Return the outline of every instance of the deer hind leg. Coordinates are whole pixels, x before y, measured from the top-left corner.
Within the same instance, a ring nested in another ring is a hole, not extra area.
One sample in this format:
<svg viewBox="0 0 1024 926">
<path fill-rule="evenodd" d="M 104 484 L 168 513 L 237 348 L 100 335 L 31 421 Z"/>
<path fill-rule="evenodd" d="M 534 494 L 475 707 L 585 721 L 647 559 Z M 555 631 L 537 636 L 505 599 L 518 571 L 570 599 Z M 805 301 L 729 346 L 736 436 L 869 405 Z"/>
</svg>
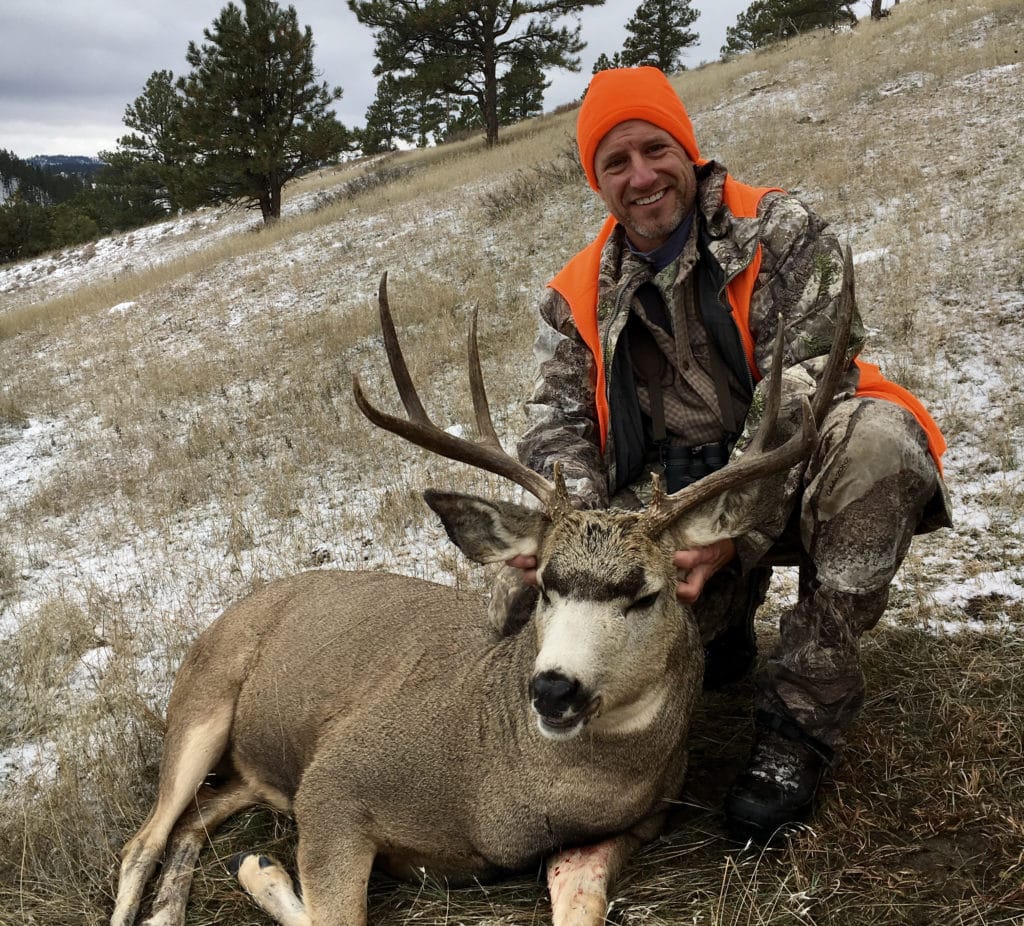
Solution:
<svg viewBox="0 0 1024 926">
<path fill-rule="evenodd" d="M 233 704 L 225 704 L 202 722 L 176 729 L 170 725 L 165 739 L 158 798 L 146 822 L 123 849 L 116 903 L 110 926 L 132 926 L 146 886 L 162 856 L 172 829 L 193 800 L 208 773 L 215 767 L 226 747 L 233 713 Z"/>
<path fill-rule="evenodd" d="M 552 926 L 600 926 L 605 923 L 608 909 L 608 892 L 627 861 L 642 844 L 655 837 L 662 828 L 663 818 L 659 816 L 645 821 L 632 831 L 595 844 L 564 851 L 551 856 L 547 862 L 547 878 L 552 907 Z"/>
<path fill-rule="evenodd" d="M 219 825 L 235 813 L 258 802 L 259 797 L 241 778 L 234 778 L 216 789 L 204 784 L 197 793 L 194 808 L 180 819 L 171 834 L 167 847 L 158 891 L 150 915 L 144 922 L 144 926 L 180 926 L 184 923 L 186 906 L 197 860 L 203 847 Z"/>
</svg>

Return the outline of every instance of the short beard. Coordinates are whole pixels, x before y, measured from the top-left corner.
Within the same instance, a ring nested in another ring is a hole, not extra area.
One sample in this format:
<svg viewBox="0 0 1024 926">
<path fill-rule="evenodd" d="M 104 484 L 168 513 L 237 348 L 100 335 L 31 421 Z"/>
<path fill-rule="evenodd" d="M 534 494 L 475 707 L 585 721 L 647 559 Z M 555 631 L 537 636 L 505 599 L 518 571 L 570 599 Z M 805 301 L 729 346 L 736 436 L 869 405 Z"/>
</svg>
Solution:
<svg viewBox="0 0 1024 926">
<path fill-rule="evenodd" d="M 673 212 L 665 222 L 646 224 L 631 222 L 625 223 L 627 230 L 642 238 L 653 240 L 661 238 L 666 239 L 678 228 L 688 212 L 684 203 L 680 201 Z"/>
</svg>

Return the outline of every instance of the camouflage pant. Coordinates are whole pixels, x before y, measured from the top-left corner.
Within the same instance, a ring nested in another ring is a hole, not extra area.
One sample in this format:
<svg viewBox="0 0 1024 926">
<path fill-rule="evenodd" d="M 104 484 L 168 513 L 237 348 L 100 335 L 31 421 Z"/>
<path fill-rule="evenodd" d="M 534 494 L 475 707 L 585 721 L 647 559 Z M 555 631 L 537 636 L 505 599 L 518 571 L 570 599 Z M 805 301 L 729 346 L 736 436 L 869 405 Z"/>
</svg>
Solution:
<svg viewBox="0 0 1024 926">
<path fill-rule="evenodd" d="M 807 468 L 802 495 L 784 540 L 800 565 L 799 601 L 781 615 L 778 639 L 758 679 L 757 707 L 795 719 L 809 734 L 835 747 L 864 702 L 864 679 L 859 660 L 859 641 L 864 632 L 874 627 L 887 607 L 890 583 L 904 558 L 926 507 L 939 491 L 939 480 L 922 431 L 907 411 L 889 402 L 854 398 L 837 405 L 825 419 L 818 447 Z M 705 626 L 698 601 L 697 620 Z M 731 617 L 743 620 L 734 607 Z"/>
<path fill-rule="evenodd" d="M 940 491 L 936 468 L 928 453 L 924 433 L 907 411 L 891 403 L 872 399 L 851 399 L 838 404 L 825 419 L 817 448 L 806 470 L 803 490 L 779 548 L 769 552 L 769 558 L 783 550 L 801 565 L 798 603 L 782 614 L 778 637 L 758 680 L 758 707 L 795 719 L 809 734 L 835 747 L 864 701 L 864 680 L 859 658 L 859 637 L 878 622 L 887 604 L 890 583 L 903 560 L 928 504 Z M 763 602 L 771 570 L 758 568 L 742 579 L 735 563 L 712 577 L 694 608 L 705 644 L 719 636 L 733 622 L 746 620 L 750 606 Z M 516 632 L 528 621 L 534 598 L 522 589 L 516 570 L 503 569 L 492 591 L 490 621 L 500 633 Z"/>
</svg>

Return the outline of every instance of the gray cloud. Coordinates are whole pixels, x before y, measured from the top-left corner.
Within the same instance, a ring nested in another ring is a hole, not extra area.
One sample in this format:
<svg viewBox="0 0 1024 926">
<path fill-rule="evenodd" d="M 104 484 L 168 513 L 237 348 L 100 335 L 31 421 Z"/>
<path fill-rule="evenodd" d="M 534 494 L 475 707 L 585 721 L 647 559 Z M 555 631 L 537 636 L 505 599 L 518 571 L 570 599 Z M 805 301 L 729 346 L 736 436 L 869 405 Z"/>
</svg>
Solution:
<svg viewBox="0 0 1024 926">
<path fill-rule="evenodd" d="M 199 41 L 227 0 L 80 0 L 71 4 L 49 0 L 5 0 L 3 15 L 3 53 L 0 57 L 0 146 L 24 158 L 38 153 L 91 154 L 115 148 L 117 138 L 126 132 L 122 119 L 125 107 L 140 94 L 151 72 L 165 68 L 180 76 L 187 68 L 184 56 L 189 41 Z M 293 0 L 301 24 L 311 26 L 317 45 L 315 61 L 329 85 L 341 85 L 345 94 L 335 109 L 346 125 L 361 125 L 376 88 L 372 34 L 358 23 L 343 0 Z M 604 6 L 586 10 L 582 17 L 582 37 L 587 43 L 580 73 L 553 72 L 546 102 L 548 108 L 580 98 L 597 55 L 621 49 L 625 25 L 640 0 L 609 0 Z M 726 30 L 751 0 L 696 0 L 702 14 L 695 26 L 703 42 L 685 58 L 689 66 L 717 58 Z"/>
</svg>

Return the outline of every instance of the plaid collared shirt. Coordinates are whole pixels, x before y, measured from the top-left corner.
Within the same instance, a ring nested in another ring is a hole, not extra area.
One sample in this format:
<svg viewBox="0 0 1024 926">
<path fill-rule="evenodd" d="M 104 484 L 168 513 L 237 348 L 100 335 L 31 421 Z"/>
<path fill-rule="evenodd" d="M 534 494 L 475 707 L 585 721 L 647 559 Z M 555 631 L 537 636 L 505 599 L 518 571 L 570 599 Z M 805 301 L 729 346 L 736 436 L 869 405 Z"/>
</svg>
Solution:
<svg viewBox="0 0 1024 926">
<path fill-rule="evenodd" d="M 631 310 L 646 326 L 666 359 L 661 382 L 666 426 L 671 444 L 679 446 L 696 446 L 721 441 L 727 436 L 712 375 L 708 333 L 701 319 L 696 297 L 693 271 L 697 260 L 697 225 L 695 221 L 681 255 L 660 272 L 650 278 L 663 299 L 672 328 L 670 333 L 649 317 L 639 298 L 634 298 Z M 723 364 L 733 406 L 734 420 L 741 423 L 746 416 L 748 404 L 741 385 L 733 372 Z M 623 277 L 642 271 L 643 260 L 628 250 L 623 255 Z M 645 414 L 651 414 L 650 394 L 646 385 L 638 376 L 637 391 L 640 405 Z"/>
</svg>

